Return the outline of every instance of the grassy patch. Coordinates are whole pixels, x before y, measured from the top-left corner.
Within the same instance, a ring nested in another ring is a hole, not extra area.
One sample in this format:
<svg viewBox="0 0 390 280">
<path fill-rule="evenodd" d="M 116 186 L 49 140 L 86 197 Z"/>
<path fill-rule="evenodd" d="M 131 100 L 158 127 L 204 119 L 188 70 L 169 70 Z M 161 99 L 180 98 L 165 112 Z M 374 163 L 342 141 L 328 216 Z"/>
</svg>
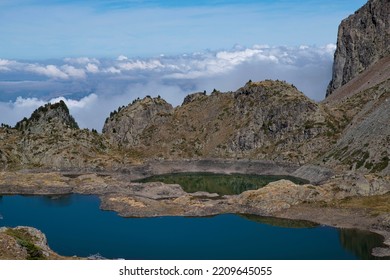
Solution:
<svg viewBox="0 0 390 280">
<path fill-rule="evenodd" d="M 17 240 L 18 244 L 26 249 L 28 255 L 27 258 L 29 260 L 41 260 L 46 259 L 42 252 L 41 248 L 40 248 L 33 243 L 33 239 L 34 237 L 30 235 L 26 229 L 7 229 L 5 233 L 10 236 L 14 237 Z"/>
<path fill-rule="evenodd" d="M 359 158 L 357 162 L 356 167 L 358 169 L 363 166 L 366 161 L 369 157 L 369 152 L 367 151 L 365 152 L 364 152 L 360 158 Z"/>
<path fill-rule="evenodd" d="M 390 212 L 390 193 L 383 195 L 370 196 L 366 197 L 353 197 L 344 199 L 339 202 L 339 206 L 344 207 L 342 208 L 363 209 L 368 210 L 371 214 L 376 215 L 377 215 Z"/>
<path fill-rule="evenodd" d="M 386 156 L 384 157 L 383 157 L 381 161 L 379 163 L 375 164 L 372 170 L 372 172 L 380 172 L 386 168 L 388 166 L 389 162 L 389 158 L 390 157 Z"/>
</svg>

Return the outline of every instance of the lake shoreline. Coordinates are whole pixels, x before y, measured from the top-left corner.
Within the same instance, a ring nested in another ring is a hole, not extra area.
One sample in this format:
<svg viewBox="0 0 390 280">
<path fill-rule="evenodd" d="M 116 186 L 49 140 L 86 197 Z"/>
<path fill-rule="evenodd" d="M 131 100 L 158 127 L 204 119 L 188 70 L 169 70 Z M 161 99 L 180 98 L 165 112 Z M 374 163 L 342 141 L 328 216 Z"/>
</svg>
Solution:
<svg viewBox="0 0 390 280">
<path fill-rule="evenodd" d="M 389 213 L 382 213 L 376 216 L 371 214 L 369 210 L 363 207 L 354 209 L 349 209 L 339 205 L 332 205 L 333 201 L 338 201 L 357 196 L 348 190 L 335 188 L 333 181 L 319 185 L 308 184 L 301 186 L 285 180 L 274 182 L 261 189 L 253 191 L 247 191 L 239 195 L 227 195 L 220 197 L 205 192 L 187 193 L 178 185 L 158 183 L 132 183 L 135 178 L 149 175 L 155 167 L 149 168 L 149 172 L 118 173 L 110 172 L 92 172 L 88 173 L 68 171 L 57 172 L 37 170 L 29 170 L 0 172 L 0 195 L 58 195 L 75 194 L 96 195 L 100 197 L 102 210 L 116 211 L 120 216 L 127 217 L 184 216 L 206 216 L 230 213 L 235 214 L 250 214 L 299 220 L 305 220 L 340 228 L 354 228 L 371 231 L 382 235 L 385 239 L 384 244 L 390 246 L 390 222 Z M 377 256 L 390 256 L 390 247 L 373 250 L 373 254 Z M 208 164 L 203 168 L 187 168 L 186 172 L 199 171 L 204 171 Z M 166 166 L 156 174 L 172 171 L 171 166 Z M 235 173 L 237 168 L 230 168 L 227 173 Z M 189 166 L 180 165 L 179 172 Z M 214 172 L 223 168 L 214 168 Z M 239 173 L 249 171 L 241 169 Z M 192 162 L 186 163 L 193 166 Z M 247 166 L 253 168 L 253 164 Z"/>
</svg>

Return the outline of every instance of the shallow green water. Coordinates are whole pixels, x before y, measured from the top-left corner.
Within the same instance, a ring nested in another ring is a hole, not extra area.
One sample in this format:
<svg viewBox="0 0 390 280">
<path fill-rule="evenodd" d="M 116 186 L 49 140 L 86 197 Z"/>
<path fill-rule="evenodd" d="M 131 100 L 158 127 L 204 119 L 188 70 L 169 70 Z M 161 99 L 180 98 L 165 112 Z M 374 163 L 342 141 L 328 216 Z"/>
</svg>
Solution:
<svg viewBox="0 0 390 280">
<path fill-rule="evenodd" d="M 224 195 L 239 194 L 247 190 L 254 190 L 262 187 L 271 182 L 283 179 L 286 179 L 298 184 L 309 183 L 306 180 L 290 176 L 266 175 L 254 175 L 232 174 L 197 173 L 173 173 L 169 174 L 157 175 L 138 180 L 138 182 L 161 182 L 169 184 L 179 184 L 187 192 L 191 193 L 199 191 L 203 191 L 211 193 L 217 193 L 220 195 Z"/>
<path fill-rule="evenodd" d="M 0 226 L 13 226 L 23 225 L 36 227 L 44 232 L 52 249 L 63 255 L 87 256 L 98 253 L 107 258 L 146 259 L 182 259 L 186 260 L 199 259 L 364 259 L 373 258 L 370 254 L 372 248 L 381 245 L 383 238 L 378 235 L 356 230 L 342 230 L 330 227 L 319 226 L 312 223 L 254 216 L 247 216 L 229 214 L 202 218 L 170 217 L 146 218 L 121 218 L 116 213 L 99 210 L 99 198 L 95 196 L 70 195 L 58 197 L 34 196 L 0 196 Z"/>
</svg>

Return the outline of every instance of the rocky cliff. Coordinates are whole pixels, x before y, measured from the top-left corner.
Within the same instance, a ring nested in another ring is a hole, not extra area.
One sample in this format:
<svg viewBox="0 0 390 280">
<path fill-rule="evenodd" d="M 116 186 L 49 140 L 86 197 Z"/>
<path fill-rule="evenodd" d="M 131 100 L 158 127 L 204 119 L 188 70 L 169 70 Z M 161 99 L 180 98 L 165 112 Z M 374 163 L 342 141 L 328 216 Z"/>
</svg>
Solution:
<svg viewBox="0 0 390 280">
<path fill-rule="evenodd" d="M 187 96 L 182 105 L 174 109 L 163 100 L 147 98 L 136 101 L 108 119 L 104 127 L 103 132 L 110 142 L 119 147 L 134 148 L 141 151 L 146 157 L 175 158 L 212 157 L 266 159 L 287 162 L 304 163 L 309 161 L 325 150 L 328 145 L 326 140 L 335 133 L 333 120 L 322 107 L 309 99 L 293 86 L 281 81 L 268 81 L 259 82 L 249 82 L 243 87 L 234 92 L 223 93 L 215 91 L 210 95 L 198 93 Z"/>
<path fill-rule="evenodd" d="M 333 73 L 332 79 L 327 90 L 327 96 L 333 93 L 333 91 L 344 85 L 370 66 L 382 58 L 390 55 L 390 0 L 370 0 L 365 5 L 342 22 L 339 27 L 337 42 L 337 47 L 334 58 Z"/>
</svg>

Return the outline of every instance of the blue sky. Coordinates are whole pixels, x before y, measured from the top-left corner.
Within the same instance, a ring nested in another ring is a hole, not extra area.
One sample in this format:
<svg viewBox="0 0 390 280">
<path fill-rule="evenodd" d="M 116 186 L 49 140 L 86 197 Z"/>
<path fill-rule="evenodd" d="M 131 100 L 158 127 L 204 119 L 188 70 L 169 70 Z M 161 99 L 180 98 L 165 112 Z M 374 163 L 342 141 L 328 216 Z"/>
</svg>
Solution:
<svg viewBox="0 0 390 280">
<path fill-rule="evenodd" d="M 277 1 L 263 0 L 249 0 L 245 1 L 229 0 L 166 1 L 156 0 L 86 0 L 82 1 L 70 0 L 1 0 L 0 5 L 0 33 L 2 40 L 0 47 L 0 57 L 10 59 L 43 59 L 84 56 L 105 57 L 115 57 L 121 54 L 129 56 L 148 56 L 200 51 L 208 49 L 216 50 L 230 48 L 237 44 L 247 46 L 258 44 L 297 46 L 304 44 L 319 46 L 335 42 L 339 22 L 364 4 L 364 0 L 281 0 Z"/>
</svg>

